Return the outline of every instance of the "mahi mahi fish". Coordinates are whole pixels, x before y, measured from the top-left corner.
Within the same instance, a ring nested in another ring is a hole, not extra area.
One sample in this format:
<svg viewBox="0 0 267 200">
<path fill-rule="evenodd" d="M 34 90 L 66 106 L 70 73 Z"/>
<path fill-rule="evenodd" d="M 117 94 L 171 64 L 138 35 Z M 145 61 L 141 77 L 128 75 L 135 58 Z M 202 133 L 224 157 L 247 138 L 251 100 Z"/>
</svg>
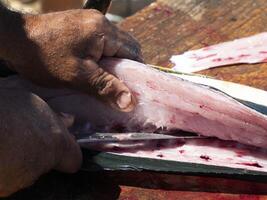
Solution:
<svg viewBox="0 0 267 200">
<path fill-rule="evenodd" d="M 105 132 L 110 131 L 137 132 L 142 131 L 151 132 L 155 132 L 159 130 L 169 131 L 174 130 L 181 130 L 196 133 L 200 135 L 216 137 L 223 140 L 230 140 L 239 142 L 245 144 L 266 148 L 267 146 L 267 117 L 260 113 L 244 105 L 227 95 L 204 85 L 197 84 L 152 68 L 144 64 L 125 59 L 109 58 L 105 58 L 99 63 L 103 68 L 116 76 L 127 85 L 135 96 L 138 102 L 136 107 L 132 112 L 124 113 L 114 110 L 92 96 L 67 89 L 52 89 L 42 88 L 22 79 L 14 77 L 3 81 L 9 81 L 9 83 L 4 83 L 6 87 L 18 87 L 26 89 L 38 95 L 42 98 L 57 112 L 67 113 L 75 117 L 75 128 L 79 127 L 85 131 L 92 130 Z"/>
</svg>

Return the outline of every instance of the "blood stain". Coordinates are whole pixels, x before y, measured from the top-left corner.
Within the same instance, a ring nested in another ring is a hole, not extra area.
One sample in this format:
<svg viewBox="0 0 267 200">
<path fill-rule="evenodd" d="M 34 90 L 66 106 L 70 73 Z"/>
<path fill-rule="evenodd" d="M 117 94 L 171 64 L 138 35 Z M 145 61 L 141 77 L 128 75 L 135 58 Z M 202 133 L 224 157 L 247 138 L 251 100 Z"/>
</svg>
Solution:
<svg viewBox="0 0 267 200">
<path fill-rule="evenodd" d="M 207 161 L 211 160 L 211 158 L 209 156 L 205 155 L 201 155 L 200 158 Z"/>
<path fill-rule="evenodd" d="M 223 60 L 220 58 L 215 58 L 217 59 L 212 59 L 213 62 L 219 62 Z"/>
<path fill-rule="evenodd" d="M 251 56 L 248 54 L 239 54 L 241 55 L 237 56 L 241 58 Z"/>
<path fill-rule="evenodd" d="M 260 163 L 254 162 L 250 162 L 252 163 L 248 162 L 243 162 L 241 163 L 236 163 L 236 164 L 250 166 L 259 168 L 263 168 L 264 167 L 259 164 Z"/>
<path fill-rule="evenodd" d="M 196 58 L 197 61 L 208 58 L 216 56 L 218 54 L 208 54 L 210 55 L 203 56 L 199 57 L 201 56 L 197 57 Z"/>
<path fill-rule="evenodd" d="M 161 157 L 159 158 L 165 157 L 161 154 L 158 154 L 157 157 Z"/>
<path fill-rule="evenodd" d="M 228 57 L 224 59 L 228 61 L 229 59 L 229 61 L 235 59 L 232 57 Z"/>
<path fill-rule="evenodd" d="M 182 154 L 186 151 L 184 150 L 179 150 L 179 153 Z"/>
</svg>

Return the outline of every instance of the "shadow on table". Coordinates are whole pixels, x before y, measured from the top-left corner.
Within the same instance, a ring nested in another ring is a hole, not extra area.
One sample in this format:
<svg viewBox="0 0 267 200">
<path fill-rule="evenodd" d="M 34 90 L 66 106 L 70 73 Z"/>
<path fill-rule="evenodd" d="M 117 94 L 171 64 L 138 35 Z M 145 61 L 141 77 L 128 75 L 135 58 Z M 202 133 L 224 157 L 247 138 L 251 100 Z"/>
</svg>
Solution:
<svg viewBox="0 0 267 200">
<path fill-rule="evenodd" d="M 96 200 L 94 199 L 103 200 L 113 200 L 118 199 L 121 191 L 119 185 L 114 182 L 112 177 L 108 176 L 101 168 L 100 166 L 95 165 L 91 167 L 93 167 L 95 171 L 93 172 L 87 172 L 81 171 L 75 174 L 70 175 L 57 172 L 54 171 L 42 177 L 31 187 L 21 191 L 8 198 L 5 198 L 5 200 L 86 200 Z"/>
</svg>

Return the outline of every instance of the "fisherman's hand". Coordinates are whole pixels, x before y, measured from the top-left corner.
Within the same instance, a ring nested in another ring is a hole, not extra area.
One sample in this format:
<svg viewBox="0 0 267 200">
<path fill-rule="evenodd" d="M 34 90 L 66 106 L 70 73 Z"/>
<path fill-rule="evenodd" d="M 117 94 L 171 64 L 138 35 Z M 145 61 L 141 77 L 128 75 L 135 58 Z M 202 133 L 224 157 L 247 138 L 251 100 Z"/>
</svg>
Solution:
<svg viewBox="0 0 267 200">
<path fill-rule="evenodd" d="M 49 108 L 47 104 L 38 97 L 30 93 L 18 90 L 0 89 L 0 148 L 0 197 L 7 196 L 15 192 L 32 184 L 41 175 L 52 169 L 56 169 L 61 171 L 70 173 L 75 172 L 78 170 L 81 164 L 81 152 L 79 147 L 72 136 L 69 133 L 55 113 Z"/>
<path fill-rule="evenodd" d="M 51 87 L 63 86 L 81 90 L 89 93 L 93 93 L 112 106 L 122 111 L 131 111 L 134 106 L 134 100 L 129 90 L 126 85 L 112 75 L 106 72 L 101 68 L 97 64 L 102 56 L 112 56 L 142 61 L 140 46 L 136 40 L 128 34 L 120 30 L 106 19 L 101 13 L 95 10 L 73 10 L 61 12 L 34 16 L 29 14 L 24 16 L 27 40 L 23 40 L 17 45 L 17 53 L 9 60 L 17 72 L 36 83 L 46 86 Z"/>
</svg>

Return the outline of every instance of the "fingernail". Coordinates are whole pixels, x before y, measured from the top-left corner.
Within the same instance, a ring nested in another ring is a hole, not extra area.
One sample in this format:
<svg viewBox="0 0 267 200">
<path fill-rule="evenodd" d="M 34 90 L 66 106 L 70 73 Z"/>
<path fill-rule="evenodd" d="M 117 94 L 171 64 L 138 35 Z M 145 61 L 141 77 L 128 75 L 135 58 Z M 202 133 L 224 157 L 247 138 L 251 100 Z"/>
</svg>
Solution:
<svg viewBox="0 0 267 200">
<path fill-rule="evenodd" d="M 121 93 L 117 100 L 117 104 L 120 109 L 125 109 L 129 107 L 131 105 L 132 101 L 132 97 L 131 93 L 127 92 L 122 92 L 124 93 Z"/>
</svg>

